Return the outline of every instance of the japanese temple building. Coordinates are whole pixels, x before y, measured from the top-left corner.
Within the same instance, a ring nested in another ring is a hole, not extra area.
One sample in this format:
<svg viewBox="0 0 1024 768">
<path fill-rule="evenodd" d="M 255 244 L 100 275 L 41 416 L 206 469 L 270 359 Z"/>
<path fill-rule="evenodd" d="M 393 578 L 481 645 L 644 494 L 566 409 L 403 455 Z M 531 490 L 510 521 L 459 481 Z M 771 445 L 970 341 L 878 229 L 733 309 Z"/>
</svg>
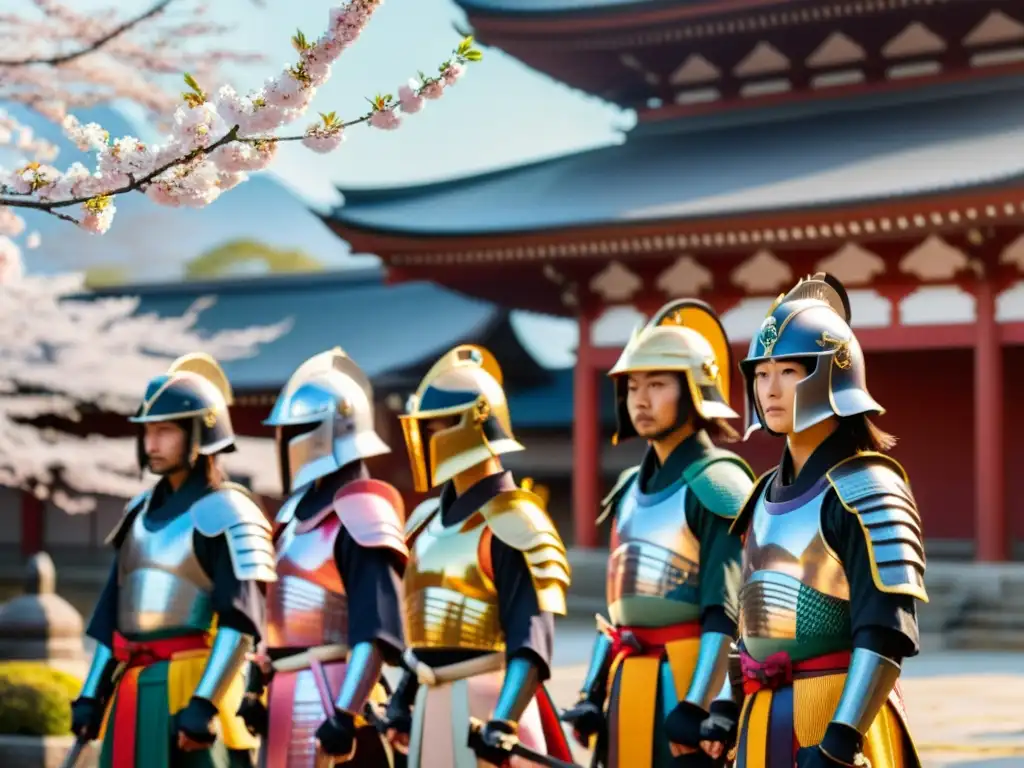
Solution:
<svg viewBox="0 0 1024 768">
<path fill-rule="evenodd" d="M 692 296 L 707 300 L 722 314 L 739 359 L 772 298 L 804 275 L 824 269 L 840 277 L 852 291 L 854 324 L 868 356 L 869 386 L 889 411 L 878 424 L 902 438 L 894 453 L 911 475 L 929 539 L 973 539 L 976 558 L 995 562 L 1012 556 L 1014 540 L 1024 539 L 1024 473 L 1005 471 L 1024 460 L 1019 434 L 1024 421 L 1024 399 L 1016 394 L 1024 371 L 1024 313 L 1018 307 L 1024 258 L 1024 7 L 1010 0 L 458 0 L 477 39 L 580 91 L 636 111 L 637 124 L 622 144 L 444 182 L 394 189 L 342 189 L 346 203 L 325 220 L 357 252 L 382 256 L 392 282 L 431 280 L 457 291 L 504 305 L 576 318 L 580 339 L 574 377 L 574 543 L 594 547 L 599 535 L 593 522 L 609 478 L 598 471 L 598 391 L 620 349 L 594 344 L 593 331 L 611 314 L 630 308 L 646 316 L 671 297 Z M 780 444 L 758 436 L 739 448 L 760 473 L 778 461 Z M 740 376 L 733 376 L 733 406 L 742 410 Z"/>
</svg>

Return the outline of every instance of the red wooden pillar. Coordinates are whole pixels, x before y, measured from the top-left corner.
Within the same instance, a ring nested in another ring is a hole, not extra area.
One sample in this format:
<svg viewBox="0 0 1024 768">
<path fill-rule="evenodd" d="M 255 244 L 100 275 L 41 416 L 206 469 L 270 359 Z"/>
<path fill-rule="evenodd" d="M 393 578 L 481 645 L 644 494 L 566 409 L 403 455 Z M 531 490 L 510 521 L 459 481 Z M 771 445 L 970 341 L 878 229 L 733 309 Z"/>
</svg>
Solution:
<svg viewBox="0 0 1024 768">
<path fill-rule="evenodd" d="M 596 372 L 591 334 L 592 319 L 586 310 L 581 310 L 579 317 L 579 338 L 574 376 L 573 431 L 573 481 L 572 492 L 575 547 L 594 548 L 597 544 L 597 532 L 595 524 L 600 496 L 600 419 Z"/>
<path fill-rule="evenodd" d="M 29 557 L 43 550 L 44 546 L 44 504 L 35 495 L 27 491 L 21 490 L 21 552 L 23 556 Z"/>
<path fill-rule="evenodd" d="M 1009 554 L 1008 529 L 1004 496 L 1004 466 L 1002 425 L 1004 414 L 1002 349 L 998 326 L 995 315 L 996 301 L 996 287 L 989 277 L 982 276 L 975 282 L 976 314 L 976 333 L 974 365 L 975 477 L 975 517 L 976 559 L 980 561 L 995 562 L 1008 560 Z"/>
</svg>

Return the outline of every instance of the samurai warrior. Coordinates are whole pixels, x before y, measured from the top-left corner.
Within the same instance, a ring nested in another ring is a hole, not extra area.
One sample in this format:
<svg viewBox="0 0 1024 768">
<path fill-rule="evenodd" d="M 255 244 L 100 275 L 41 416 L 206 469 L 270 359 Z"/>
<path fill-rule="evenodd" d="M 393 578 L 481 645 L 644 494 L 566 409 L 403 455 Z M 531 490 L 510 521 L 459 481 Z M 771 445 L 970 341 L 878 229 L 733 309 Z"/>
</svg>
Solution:
<svg viewBox="0 0 1024 768">
<path fill-rule="evenodd" d="M 504 736 L 516 736 L 520 743 L 540 753 L 570 760 L 570 753 L 544 682 L 550 675 L 555 615 L 563 615 L 570 574 L 565 548 L 540 496 L 515 484 L 510 473 L 502 469 L 500 456 L 524 448 L 514 437 L 500 369 L 492 354 L 478 346 L 462 345 L 448 352 L 428 371 L 401 418 L 416 491 L 441 487 L 441 493 L 418 506 L 405 525 L 410 556 L 404 579 L 408 648 L 403 661 L 407 669 L 389 705 L 390 736 L 396 744 L 407 745 L 409 768 L 470 768 L 509 765 L 511 753 L 503 747 Z M 470 717 L 485 721 L 475 747 L 469 747 Z"/>
<path fill-rule="evenodd" d="M 367 701 L 386 701 L 380 682 L 383 663 L 397 664 L 405 645 L 400 600 L 402 575 L 407 557 L 403 531 L 404 507 L 400 494 L 390 484 L 371 478 L 363 460 L 391 452 L 374 429 L 373 391 L 367 375 L 338 347 L 310 358 L 294 372 L 279 396 L 265 424 L 275 427 L 282 484 L 286 499 L 277 516 L 276 561 L 278 580 L 268 590 L 266 649 L 271 664 L 253 664 L 242 714 L 254 732 L 263 735 L 263 768 L 315 768 L 324 759 L 364 767 L 391 765 L 390 747 L 364 718 Z"/>
<path fill-rule="evenodd" d="M 259 506 L 243 487 L 224 481 L 216 456 L 236 449 L 228 408 L 233 394 L 223 371 L 209 355 L 193 354 L 177 359 L 166 373 L 151 380 L 132 422 L 139 424 L 138 457 L 141 466 L 160 476 L 159 483 L 128 502 L 124 516 L 107 539 L 115 551 L 113 567 L 85 632 L 96 641 L 96 650 L 80 695 L 72 704 L 72 728 L 82 741 L 101 737 L 100 768 L 239 768 L 252 765 L 252 751 L 258 744 L 236 713 L 244 695 L 246 659 L 262 636 L 265 586 L 276 581 L 270 525 Z"/>
<path fill-rule="evenodd" d="M 748 432 L 758 429 L 787 440 L 780 465 L 763 475 L 733 527 L 745 536 L 740 604 L 740 648 L 745 698 L 736 747 L 737 768 L 759 768 L 870 765 L 874 768 L 919 768 L 920 762 L 910 735 L 898 683 L 902 660 L 919 652 L 916 602 L 927 601 L 924 579 L 925 561 L 920 517 L 905 470 L 886 453 L 896 440 L 873 425 L 868 416 L 885 412 L 868 391 L 864 355 L 851 327 L 848 295 L 839 281 L 821 272 L 801 281 L 772 305 L 740 366 L 746 381 Z M 713 754 L 729 743 L 712 746 Z"/>
<path fill-rule="evenodd" d="M 609 768 L 701 766 L 711 763 L 700 747 L 702 725 L 714 712 L 716 725 L 726 734 L 739 716 L 728 685 L 729 654 L 736 631 L 741 541 L 729 530 L 753 486 L 754 473 L 743 459 L 712 442 L 739 438 L 726 420 L 739 417 L 729 406 L 730 345 L 718 317 L 708 305 L 691 299 L 669 302 L 642 328 L 636 330 L 610 374 L 616 388 L 617 430 L 612 442 L 639 437 L 649 444 L 641 464 L 625 472 L 605 500 L 599 522 L 612 519 L 607 580 L 608 621 L 599 616 L 599 630 L 578 704 L 562 715 L 585 747 L 596 739 L 600 761 Z"/>
</svg>

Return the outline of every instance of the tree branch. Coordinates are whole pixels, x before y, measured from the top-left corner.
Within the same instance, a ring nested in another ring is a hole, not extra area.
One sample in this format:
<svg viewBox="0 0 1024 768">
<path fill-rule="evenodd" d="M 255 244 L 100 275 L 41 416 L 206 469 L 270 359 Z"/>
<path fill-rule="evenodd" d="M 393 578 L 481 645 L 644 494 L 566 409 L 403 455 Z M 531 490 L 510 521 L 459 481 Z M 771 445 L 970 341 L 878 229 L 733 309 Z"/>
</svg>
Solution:
<svg viewBox="0 0 1024 768">
<path fill-rule="evenodd" d="M 270 137 L 239 137 L 237 133 L 240 127 L 236 125 L 219 139 L 206 147 L 200 148 L 169 162 L 138 179 L 129 174 L 129 183 L 121 187 L 84 197 L 78 197 L 57 201 L 48 201 L 32 199 L 20 199 L 17 194 L 4 187 L 0 187 L 5 196 L 0 196 L 0 207 L 5 206 L 37 210 L 52 214 L 63 220 L 78 224 L 77 220 L 70 216 L 60 213 L 56 209 L 84 203 L 97 197 L 115 196 L 143 189 L 152 180 L 169 169 L 186 164 L 221 147 L 236 141 L 249 144 L 300 141 L 306 136 Z M 340 124 L 345 128 L 369 121 L 373 113 L 371 112 L 359 118 Z"/>
<path fill-rule="evenodd" d="M 160 0 L 142 14 L 124 22 L 93 42 L 78 50 L 65 54 L 49 57 L 35 57 L 19 60 L 0 60 L 0 67 L 10 68 L 37 65 L 46 65 L 57 66 L 62 65 L 98 50 L 108 43 L 144 21 L 157 15 L 175 0 Z"/>
</svg>

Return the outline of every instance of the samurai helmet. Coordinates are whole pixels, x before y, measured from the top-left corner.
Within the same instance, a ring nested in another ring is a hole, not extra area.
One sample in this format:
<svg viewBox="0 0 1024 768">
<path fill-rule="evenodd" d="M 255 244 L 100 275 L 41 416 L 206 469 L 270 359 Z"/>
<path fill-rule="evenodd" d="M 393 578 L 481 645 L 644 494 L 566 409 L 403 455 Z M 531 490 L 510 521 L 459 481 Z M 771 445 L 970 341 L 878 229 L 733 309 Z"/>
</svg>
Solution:
<svg viewBox="0 0 1024 768">
<path fill-rule="evenodd" d="M 850 326 L 851 314 L 848 294 L 840 281 L 824 272 L 800 280 L 788 293 L 777 298 L 751 342 L 748 355 L 740 364 L 746 386 L 746 438 L 755 430 L 763 427 L 769 434 L 780 436 L 767 428 L 755 390 L 755 370 L 758 363 L 769 360 L 798 359 L 808 366 L 809 374 L 796 385 L 793 431 L 800 432 L 833 416 L 845 417 L 860 414 L 883 414 L 885 409 L 870 395 L 866 385 L 866 368 L 862 349 Z"/>
<path fill-rule="evenodd" d="M 282 486 L 285 495 L 354 461 L 388 453 L 390 449 L 375 431 L 373 390 L 369 378 L 339 346 L 309 358 L 294 372 L 279 395 L 269 416 L 262 424 L 275 427 Z"/>
<path fill-rule="evenodd" d="M 637 436 L 627 409 L 628 374 L 638 372 L 677 372 L 685 383 L 696 413 L 706 420 L 738 418 L 738 414 L 729 406 L 730 376 L 732 365 L 732 352 L 723 327 L 715 311 L 706 303 L 692 299 L 679 299 L 664 305 L 645 326 L 636 328 L 618 360 L 609 373 L 614 382 L 616 395 L 616 432 L 613 438 L 613 444 Z M 680 419 L 687 415 L 681 411 Z"/>
<path fill-rule="evenodd" d="M 172 363 L 167 372 L 154 378 L 149 382 L 142 402 L 130 422 L 140 424 L 159 422 L 181 421 L 191 439 L 187 459 L 189 466 L 193 466 L 200 455 L 208 456 L 235 451 L 235 439 L 228 408 L 234 403 L 232 389 L 224 372 L 215 359 L 204 353 L 192 353 L 180 357 Z M 141 430 L 137 442 L 137 454 L 140 467 L 144 469 L 148 466 Z"/>
<path fill-rule="evenodd" d="M 430 369 L 408 402 L 407 413 L 400 417 L 409 456 L 414 486 L 417 492 L 424 492 L 445 482 L 454 476 L 493 457 L 524 449 L 514 438 L 501 370 L 494 356 L 484 348 L 473 345 L 460 345 L 443 355 Z M 455 425 L 437 432 L 430 437 L 428 445 L 424 445 L 422 425 L 430 420 L 457 417 Z"/>
</svg>

